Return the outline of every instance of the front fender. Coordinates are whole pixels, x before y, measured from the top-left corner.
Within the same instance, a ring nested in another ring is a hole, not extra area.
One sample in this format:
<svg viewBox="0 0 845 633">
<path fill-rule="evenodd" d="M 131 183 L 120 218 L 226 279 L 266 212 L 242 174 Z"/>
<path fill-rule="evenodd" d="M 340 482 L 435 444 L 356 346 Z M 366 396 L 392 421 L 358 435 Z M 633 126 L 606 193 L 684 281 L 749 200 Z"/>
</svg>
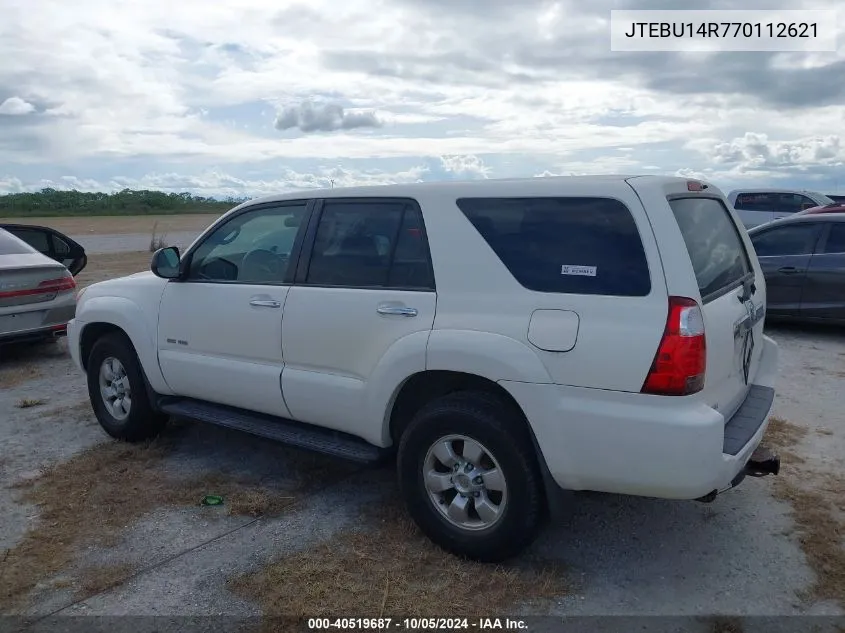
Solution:
<svg viewBox="0 0 845 633">
<path fill-rule="evenodd" d="M 163 395 L 173 395 L 164 379 L 157 359 L 157 313 L 146 314 L 137 303 L 122 297 L 101 296 L 87 299 L 76 317 L 81 326 L 79 335 L 81 341 L 86 328 L 98 323 L 107 323 L 120 328 L 129 338 L 137 353 L 144 372 L 151 386 L 156 393 Z"/>
</svg>

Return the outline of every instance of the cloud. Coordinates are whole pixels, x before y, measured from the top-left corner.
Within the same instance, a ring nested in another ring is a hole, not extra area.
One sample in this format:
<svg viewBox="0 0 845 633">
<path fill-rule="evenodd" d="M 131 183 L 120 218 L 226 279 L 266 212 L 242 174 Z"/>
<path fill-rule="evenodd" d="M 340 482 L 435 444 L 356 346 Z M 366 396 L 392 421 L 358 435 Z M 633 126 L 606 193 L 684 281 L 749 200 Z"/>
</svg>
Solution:
<svg viewBox="0 0 845 633">
<path fill-rule="evenodd" d="M 490 172 L 490 168 L 484 165 L 483 161 L 478 157 L 473 155 L 465 155 L 463 156 L 440 156 L 440 163 L 442 170 L 448 173 L 473 178 L 488 178 Z"/>
<path fill-rule="evenodd" d="M 445 0 L 359 0 L 280 3 L 269 0 L 238 0 L 126 3 L 90 0 L 72 6 L 53 0 L 33 0 L 25 5 L 15 2 L 0 21 L 0 108 L 31 108 L 26 116 L 0 116 L 0 171 L 25 183 L 52 182 L 67 174 L 108 187 L 116 177 L 137 180 L 167 173 L 191 179 L 217 170 L 241 182 L 211 179 L 187 183 L 202 190 L 238 191 L 291 182 L 326 182 L 324 170 L 342 166 L 337 181 L 386 178 L 417 165 L 422 179 L 534 175 L 544 173 L 634 172 L 673 173 L 685 169 L 710 174 L 726 182 L 747 179 L 805 182 L 817 180 L 836 186 L 845 93 L 845 52 L 798 54 L 758 53 L 687 54 L 614 52 L 609 50 L 608 22 L 611 9 L 673 9 L 677 0 L 491 0 L 481 3 Z M 787 0 L 703 0 L 696 8 L 788 9 Z M 811 0 L 812 8 L 837 8 L 837 0 Z"/>
<path fill-rule="evenodd" d="M 274 122 L 274 127 L 278 130 L 285 130 L 296 128 L 305 133 L 316 132 L 328 132 L 340 130 L 350 130 L 358 128 L 377 128 L 383 125 L 373 112 L 356 112 L 348 113 L 338 104 L 317 104 L 307 101 L 298 105 L 285 107 L 277 115 Z"/>
<path fill-rule="evenodd" d="M 0 103 L 0 115 L 23 115 L 31 113 L 35 111 L 35 107 L 30 103 L 16 96 L 11 96 Z"/>
</svg>

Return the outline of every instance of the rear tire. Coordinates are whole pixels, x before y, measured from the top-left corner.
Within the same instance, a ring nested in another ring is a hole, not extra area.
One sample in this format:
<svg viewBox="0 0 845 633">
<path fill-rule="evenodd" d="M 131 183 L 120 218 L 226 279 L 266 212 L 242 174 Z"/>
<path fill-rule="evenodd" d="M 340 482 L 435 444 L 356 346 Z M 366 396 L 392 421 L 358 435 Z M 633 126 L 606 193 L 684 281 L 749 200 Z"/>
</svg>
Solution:
<svg viewBox="0 0 845 633">
<path fill-rule="evenodd" d="M 542 524 L 544 504 L 542 481 L 529 431 L 513 409 L 500 399 L 483 393 L 465 392 L 445 396 L 426 405 L 416 414 L 403 434 L 399 444 L 397 464 L 400 488 L 410 515 L 428 538 L 442 548 L 456 555 L 484 562 L 498 562 L 519 554 L 535 540 Z"/>
<path fill-rule="evenodd" d="M 168 416 L 155 412 L 147 392 L 141 366 L 134 348 L 129 340 L 123 334 L 109 333 L 97 340 L 92 349 L 87 362 L 87 380 L 90 401 L 99 423 L 111 437 L 128 442 L 140 442 L 156 437 L 165 426 Z"/>
</svg>

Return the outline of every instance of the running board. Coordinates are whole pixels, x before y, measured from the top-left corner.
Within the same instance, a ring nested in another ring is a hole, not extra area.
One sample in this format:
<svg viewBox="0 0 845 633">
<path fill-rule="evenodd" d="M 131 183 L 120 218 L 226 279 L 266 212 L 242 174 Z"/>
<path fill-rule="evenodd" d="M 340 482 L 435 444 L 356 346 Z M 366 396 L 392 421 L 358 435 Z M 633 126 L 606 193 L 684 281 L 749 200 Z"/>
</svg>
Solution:
<svg viewBox="0 0 845 633">
<path fill-rule="evenodd" d="M 374 446 L 359 438 L 343 432 L 331 430 L 286 419 L 247 411 L 222 405 L 189 399 L 176 399 L 164 397 L 159 400 L 157 409 L 169 415 L 182 417 L 244 432 L 293 446 L 338 457 L 360 463 L 371 464 L 378 463 L 386 456 L 387 450 Z"/>
</svg>

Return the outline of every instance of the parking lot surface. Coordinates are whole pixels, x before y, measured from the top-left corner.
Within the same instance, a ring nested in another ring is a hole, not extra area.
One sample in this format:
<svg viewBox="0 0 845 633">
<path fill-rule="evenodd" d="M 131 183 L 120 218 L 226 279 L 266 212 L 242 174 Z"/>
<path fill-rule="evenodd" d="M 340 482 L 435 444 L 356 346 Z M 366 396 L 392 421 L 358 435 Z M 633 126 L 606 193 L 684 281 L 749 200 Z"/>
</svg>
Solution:
<svg viewBox="0 0 845 633">
<path fill-rule="evenodd" d="M 176 420 L 152 447 L 127 447 L 113 442 L 99 428 L 88 403 L 85 379 L 72 365 L 64 342 L 3 350 L 0 359 L 0 430 L 3 516 L 0 520 L 0 548 L 6 550 L 0 597 L 4 613 L 121 615 L 312 614 L 321 605 L 352 614 L 375 616 L 379 609 L 432 608 L 472 581 L 472 603 L 507 613 L 588 615 L 615 614 L 715 615 L 840 614 L 845 600 L 841 569 L 845 515 L 845 423 L 842 388 L 845 371 L 845 331 L 826 328 L 770 325 L 769 332 L 781 348 L 780 373 L 772 440 L 780 445 L 784 462 L 780 477 L 747 480 L 709 505 L 587 493 L 572 494 L 564 520 L 549 526 L 529 554 L 501 569 L 459 562 L 431 547 L 404 518 L 391 468 L 366 469 L 211 426 Z M 200 506 L 206 493 L 224 496 L 223 506 Z M 107 275 L 93 267 L 92 279 Z"/>
</svg>

